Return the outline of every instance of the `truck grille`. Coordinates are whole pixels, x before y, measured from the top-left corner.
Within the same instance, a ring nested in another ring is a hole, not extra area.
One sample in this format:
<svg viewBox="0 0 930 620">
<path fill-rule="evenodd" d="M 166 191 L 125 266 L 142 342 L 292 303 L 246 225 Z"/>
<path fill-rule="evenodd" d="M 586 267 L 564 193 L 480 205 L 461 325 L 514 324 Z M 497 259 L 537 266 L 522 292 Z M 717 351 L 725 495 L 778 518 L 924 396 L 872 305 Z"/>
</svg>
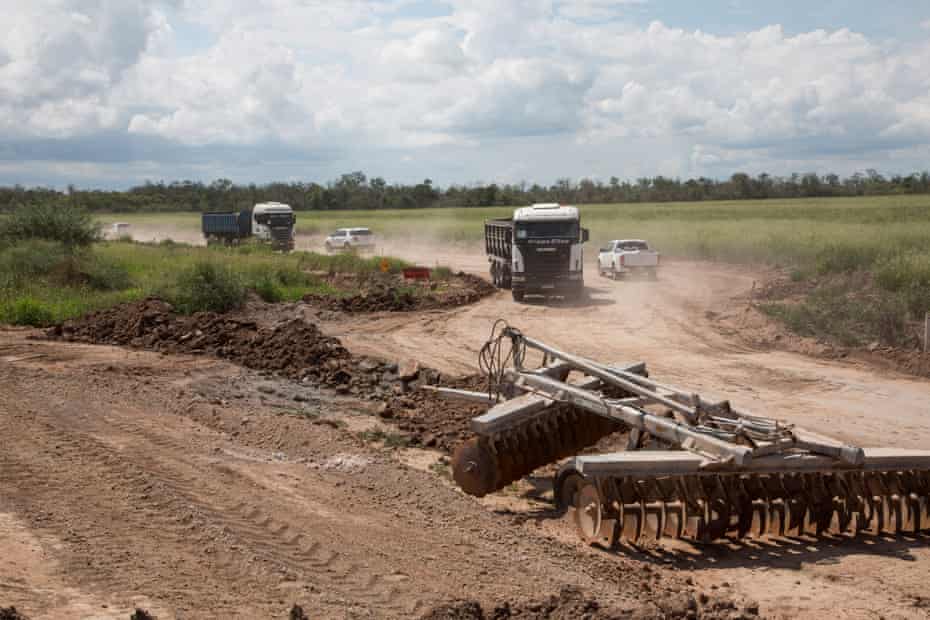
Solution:
<svg viewBox="0 0 930 620">
<path fill-rule="evenodd" d="M 570 267 L 570 246 L 547 246 L 542 248 L 530 246 L 523 246 L 521 250 L 524 260 L 526 273 L 536 275 L 556 275 L 568 273 Z"/>
</svg>

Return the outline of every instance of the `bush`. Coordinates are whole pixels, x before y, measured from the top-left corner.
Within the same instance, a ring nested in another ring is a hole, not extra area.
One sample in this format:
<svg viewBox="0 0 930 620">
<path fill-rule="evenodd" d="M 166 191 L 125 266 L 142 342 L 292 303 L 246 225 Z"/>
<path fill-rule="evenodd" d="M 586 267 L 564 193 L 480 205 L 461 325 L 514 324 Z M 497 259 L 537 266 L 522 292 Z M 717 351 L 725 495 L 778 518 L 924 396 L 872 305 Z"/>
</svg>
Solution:
<svg viewBox="0 0 930 620">
<path fill-rule="evenodd" d="M 54 314 L 46 305 L 41 302 L 30 297 L 22 297 L 0 308 L 0 318 L 3 322 L 15 325 L 42 327 L 51 325 L 54 321 Z"/>
<path fill-rule="evenodd" d="M 63 286 L 88 286 L 97 290 L 124 290 L 132 285 L 131 279 L 125 267 L 120 263 L 87 250 L 74 253 L 61 243 L 39 239 L 33 239 L 19 242 L 0 252 L 0 288 L 21 288 L 41 279 L 51 283 Z"/>
<path fill-rule="evenodd" d="M 284 295 L 274 278 L 269 275 L 268 274 L 256 281 L 253 287 L 257 295 L 264 301 L 268 303 L 276 303 L 284 300 Z"/>
<path fill-rule="evenodd" d="M 124 290 L 132 286 L 132 280 L 128 271 L 124 265 L 114 260 L 95 254 L 89 254 L 81 258 L 79 265 L 80 273 L 86 281 L 87 285 L 97 290 L 111 291 Z"/>
<path fill-rule="evenodd" d="M 13 287 L 19 287 L 32 280 L 71 269 L 69 263 L 71 258 L 65 247 L 59 243 L 37 239 L 17 243 L 0 252 L 0 288 Z"/>
<path fill-rule="evenodd" d="M 62 202 L 56 203 L 49 202 L 37 204 L 17 206 L 8 217 L 0 221 L 0 237 L 8 243 L 30 239 L 41 239 L 59 242 L 69 248 L 87 246 L 101 238 L 99 226 L 85 210 Z"/>
<path fill-rule="evenodd" d="M 201 311 L 226 312 L 241 306 L 245 299 L 246 291 L 238 275 L 228 268 L 213 262 L 201 261 L 180 273 L 171 289 L 164 294 L 169 299 L 178 311 L 187 314 Z"/>
</svg>

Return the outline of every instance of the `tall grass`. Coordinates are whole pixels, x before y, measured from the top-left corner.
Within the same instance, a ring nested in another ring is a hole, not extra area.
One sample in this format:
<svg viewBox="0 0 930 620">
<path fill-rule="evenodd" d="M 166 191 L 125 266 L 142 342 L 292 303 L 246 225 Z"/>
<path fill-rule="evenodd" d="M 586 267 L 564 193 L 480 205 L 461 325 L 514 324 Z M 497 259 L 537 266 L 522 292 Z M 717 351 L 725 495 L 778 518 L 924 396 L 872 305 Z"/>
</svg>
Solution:
<svg viewBox="0 0 930 620">
<path fill-rule="evenodd" d="M 833 252 L 837 258 L 846 251 L 860 253 L 866 264 L 892 250 L 922 250 L 930 236 L 930 196 L 899 196 L 782 200 L 580 205 L 583 225 L 591 230 L 590 251 L 614 238 L 646 238 L 667 256 L 745 263 L 814 266 L 825 253 Z M 490 218 L 511 216 L 513 207 L 399 210 L 299 212 L 297 225 L 298 233 L 329 232 L 339 227 L 367 226 L 383 238 L 390 240 L 423 240 L 441 242 L 477 242 L 483 238 L 483 221 Z M 199 214 L 137 214 L 100 217 L 105 221 L 119 219 L 142 226 L 183 228 L 195 232 L 199 227 Z"/>
<path fill-rule="evenodd" d="M 310 293 L 329 296 L 347 295 L 356 292 L 350 287 L 336 287 L 324 278 L 327 273 L 369 274 L 386 270 L 395 273 L 407 264 L 394 258 L 356 256 L 351 254 L 321 255 L 304 252 L 278 254 L 263 246 L 231 248 L 194 247 L 175 243 L 148 244 L 103 242 L 75 254 L 54 242 L 26 240 L 0 250 L 0 323 L 47 325 L 126 301 L 136 300 L 152 294 L 165 297 L 184 313 L 205 310 L 224 311 L 240 305 L 247 290 L 253 290 L 267 301 L 295 301 Z"/>
</svg>

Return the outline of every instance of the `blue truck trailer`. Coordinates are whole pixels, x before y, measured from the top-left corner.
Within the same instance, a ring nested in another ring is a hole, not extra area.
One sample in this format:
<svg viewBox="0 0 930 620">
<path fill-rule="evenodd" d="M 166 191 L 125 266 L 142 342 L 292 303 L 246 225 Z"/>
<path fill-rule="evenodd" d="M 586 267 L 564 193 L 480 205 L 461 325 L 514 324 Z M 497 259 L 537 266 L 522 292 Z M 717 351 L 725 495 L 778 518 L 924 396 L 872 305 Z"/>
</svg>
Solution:
<svg viewBox="0 0 930 620">
<path fill-rule="evenodd" d="M 251 210 L 244 210 L 239 212 L 210 212 L 202 214 L 202 231 L 208 244 L 221 243 L 228 245 L 237 244 L 242 240 L 251 236 Z"/>
</svg>

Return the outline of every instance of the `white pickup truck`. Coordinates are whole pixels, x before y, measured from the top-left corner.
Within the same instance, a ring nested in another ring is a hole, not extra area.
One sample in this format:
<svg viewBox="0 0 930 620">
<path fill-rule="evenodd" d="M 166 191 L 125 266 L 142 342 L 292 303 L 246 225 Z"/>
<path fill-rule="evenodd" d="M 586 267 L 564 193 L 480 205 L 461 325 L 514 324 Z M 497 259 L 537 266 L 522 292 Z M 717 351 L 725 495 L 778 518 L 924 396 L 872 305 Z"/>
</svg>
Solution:
<svg viewBox="0 0 930 620">
<path fill-rule="evenodd" d="M 654 279 L 659 265 L 660 255 L 657 251 L 651 249 L 646 241 L 637 239 L 623 239 L 609 242 L 605 247 L 601 248 L 598 257 L 598 269 L 601 276 L 608 276 L 617 279 L 626 274 L 635 273 L 640 273 Z"/>
</svg>

